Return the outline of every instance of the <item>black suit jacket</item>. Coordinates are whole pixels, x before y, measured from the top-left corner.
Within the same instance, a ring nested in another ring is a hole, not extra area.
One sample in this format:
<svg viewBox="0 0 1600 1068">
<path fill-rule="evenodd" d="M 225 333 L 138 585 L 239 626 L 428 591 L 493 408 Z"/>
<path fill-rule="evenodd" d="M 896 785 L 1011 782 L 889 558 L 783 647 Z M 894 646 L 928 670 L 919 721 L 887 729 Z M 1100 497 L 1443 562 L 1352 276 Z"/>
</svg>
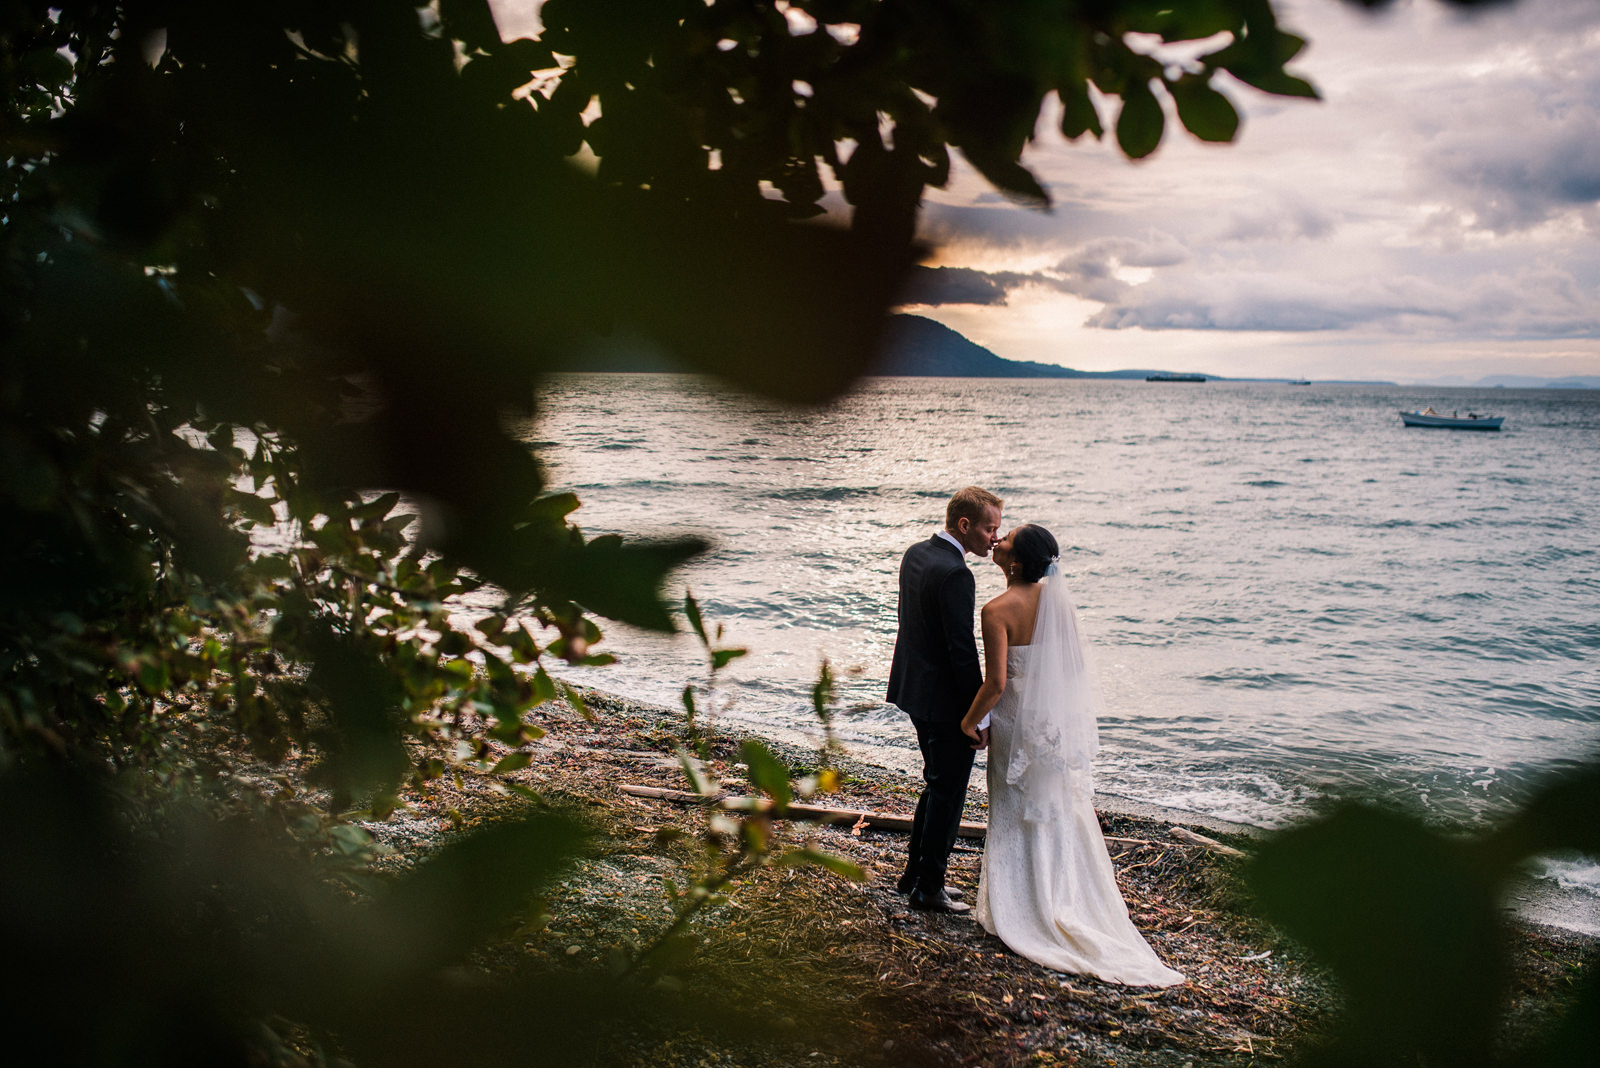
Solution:
<svg viewBox="0 0 1600 1068">
<path fill-rule="evenodd" d="M 914 718 L 939 721 L 960 719 L 968 710 L 983 680 L 973 629 L 976 582 L 960 550 L 938 535 L 912 546 L 904 555 L 899 574 L 898 629 L 886 698 Z"/>
</svg>

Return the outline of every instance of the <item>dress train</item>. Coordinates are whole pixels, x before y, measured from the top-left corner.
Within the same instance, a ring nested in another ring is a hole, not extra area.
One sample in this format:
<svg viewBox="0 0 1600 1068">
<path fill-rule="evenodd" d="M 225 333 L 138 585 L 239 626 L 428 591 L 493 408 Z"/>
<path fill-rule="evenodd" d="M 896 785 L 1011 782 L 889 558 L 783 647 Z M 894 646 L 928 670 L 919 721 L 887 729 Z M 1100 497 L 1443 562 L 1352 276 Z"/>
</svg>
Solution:
<svg viewBox="0 0 1600 1068">
<path fill-rule="evenodd" d="M 989 824 L 975 904 L 975 918 L 1015 952 L 1052 970 L 1090 975 L 1131 986 L 1168 986 L 1184 982 L 1184 976 L 1162 963 L 1129 919 L 1093 806 L 1088 769 L 1036 761 L 1027 774 L 1015 766 L 1029 750 L 1012 735 L 1018 726 L 1016 712 L 1027 693 L 1032 646 L 1014 646 L 1008 651 L 1006 688 L 992 713 L 988 769 Z M 1091 707 L 1075 714 L 1093 716 Z"/>
</svg>

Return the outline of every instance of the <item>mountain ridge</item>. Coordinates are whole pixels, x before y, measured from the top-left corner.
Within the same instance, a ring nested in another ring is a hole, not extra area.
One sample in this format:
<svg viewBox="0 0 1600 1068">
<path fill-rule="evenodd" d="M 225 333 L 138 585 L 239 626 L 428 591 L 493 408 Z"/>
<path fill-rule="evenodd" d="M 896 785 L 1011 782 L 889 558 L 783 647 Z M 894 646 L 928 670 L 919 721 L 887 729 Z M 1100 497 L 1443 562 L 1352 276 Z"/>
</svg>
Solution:
<svg viewBox="0 0 1600 1068">
<path fill-rule="evenodd" d="M 921 316 L 901 313 L 892 315 L 885 330 L 881 356 L 867 372 L 874 375 L 904 377 L 1060 378 L 1079 379 L 1141 379 L 1151 374 L 1166 373 L 1154 370 L 1122 370 L 1107 372 L 1087 372 L 1052 364 L 1006 359 L 941 323 Z"/>
</svg>

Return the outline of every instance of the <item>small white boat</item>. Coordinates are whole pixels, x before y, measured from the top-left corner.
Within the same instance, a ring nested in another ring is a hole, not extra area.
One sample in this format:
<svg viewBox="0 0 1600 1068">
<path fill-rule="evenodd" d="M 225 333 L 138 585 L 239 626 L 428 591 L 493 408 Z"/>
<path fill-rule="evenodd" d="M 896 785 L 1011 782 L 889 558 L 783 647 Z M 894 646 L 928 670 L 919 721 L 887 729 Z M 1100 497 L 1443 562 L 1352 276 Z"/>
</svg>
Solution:
<svg viewBox="0 0 1600 1068">
<path fill-rule="evenodd" d="M 1447 416 L 1430 407 L 1420 411 L 1400 412 L 1404 425 L 1412 427 L 1443 428 L 1494 431 L 1500 430 L 1505 417 L 1497 416 L 1486 416 L 1471 412 L 1464 415 L 1454 412 Z"/>
</svg>

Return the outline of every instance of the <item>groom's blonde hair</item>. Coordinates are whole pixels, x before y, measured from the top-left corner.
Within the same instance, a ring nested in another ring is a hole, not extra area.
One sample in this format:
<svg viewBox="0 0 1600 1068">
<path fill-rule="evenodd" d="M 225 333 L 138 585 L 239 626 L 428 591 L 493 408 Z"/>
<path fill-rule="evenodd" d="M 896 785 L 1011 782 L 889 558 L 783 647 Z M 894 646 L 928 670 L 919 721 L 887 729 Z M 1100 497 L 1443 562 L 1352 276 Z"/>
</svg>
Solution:
<svg viewBox="0 0 1600 1068">
<path fill-rule="evenodd" d="M 984 510 L 991 507 L 999 511 L 1003 506 L 1003 500 L 991 492 L 976 486 L 968 486 L 954 493 L 947 506 L 945 526 L 948 530 L 957 530 L 958 520 L 964 517 L 975 523 L 982 519 Z"/>
</svg>

